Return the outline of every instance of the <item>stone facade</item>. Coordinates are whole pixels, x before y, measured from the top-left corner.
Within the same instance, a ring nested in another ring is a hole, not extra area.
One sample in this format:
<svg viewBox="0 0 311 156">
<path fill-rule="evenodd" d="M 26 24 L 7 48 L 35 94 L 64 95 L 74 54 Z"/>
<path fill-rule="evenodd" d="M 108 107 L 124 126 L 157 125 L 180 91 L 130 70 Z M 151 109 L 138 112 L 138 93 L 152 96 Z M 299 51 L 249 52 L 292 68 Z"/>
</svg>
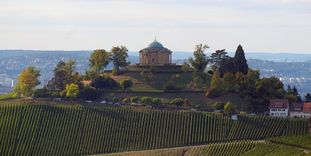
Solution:
<svg viewBox="0 0 311 156">
<path fill-rule="evenodd" d="M 146 48 L 143 49 L 139 51 L 140 59 L 140 64 L 143 65 L 167 65 L 172 63 L 172 51 L 164 47 L 163 46 L 162 44 L 155 40 Z"/>
</svg>

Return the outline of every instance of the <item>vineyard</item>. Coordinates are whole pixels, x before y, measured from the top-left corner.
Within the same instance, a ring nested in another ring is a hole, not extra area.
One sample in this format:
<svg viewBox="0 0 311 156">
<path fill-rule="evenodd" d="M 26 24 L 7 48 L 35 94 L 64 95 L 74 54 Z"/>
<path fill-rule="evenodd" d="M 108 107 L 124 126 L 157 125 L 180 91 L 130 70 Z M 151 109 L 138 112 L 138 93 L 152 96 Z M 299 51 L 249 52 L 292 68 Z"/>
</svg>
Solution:
<svg viewBox="0 0 311 156">
<path fill-rule="evenodd" d="M 128 108 L 114 107 L 71 105 L 48 105 L 37 103 L 38 104 L 15 105 L 1 104 L 0 111 L 0 155 L 79 155 L 143 150 L 206 144 L 213 143 L 237 140 L 257 140 L 269 137 L 307 133 L 307 121 L 295 119 L 286 119 L 255 116 L 239 116 L 238 121 L 234 121 L 227 117 L 208 113 L 199 113 L 180 111 L 138 110 L 133 110 Z M 248 143 L 248 145 L 243 147 L 246 150 L 254 147 L 255 143 Z M 211 145 L 215 149 L 219 149 L 218 145 Z"/>
<path fill-rule="evenodd" d="M 129 152 L 110 154 L 105 154 L 97 156 L 150 156 L 148 155 L 157 156 L 181 156 L 179 155 L 193 156 L 241 156 L 239 155 L 246 156 L 264 156 L 268 155 L 275 156 L 306 156 L 311 155 L 311 153 L 306 153 L 301 149 L 294 148 L 287 146 L 267 142 L 263 141 L 254 141 L 247 140 L 243 141 L 239 141 L 224 143 L 214 143 L 206 145 L 200 146 L 196 146 L 177 148 L 168 149 L 152 150 L 145 151 Z"/>
</svg>

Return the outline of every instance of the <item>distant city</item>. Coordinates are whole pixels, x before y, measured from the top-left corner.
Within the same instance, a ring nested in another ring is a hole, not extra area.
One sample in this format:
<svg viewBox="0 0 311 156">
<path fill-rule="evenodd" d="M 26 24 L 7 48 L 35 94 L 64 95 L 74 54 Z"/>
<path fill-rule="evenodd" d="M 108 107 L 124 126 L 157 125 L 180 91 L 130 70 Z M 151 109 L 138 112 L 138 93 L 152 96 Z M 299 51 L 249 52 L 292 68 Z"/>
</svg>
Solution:
<svg viewBox="0 0 311 156">
<path fill-rule="evenodd" d="M 41 83 L 40 87 L 45 86 L 53 74 L 53 69 L 60 60 L 67 60 L 72 59 L 76 60 L 76 70 L 81 73 L 84 73 L 88 68 L 88 59 L 91 51 L 43 51 L 21 50 L 0 50 L 0 94 L 11 92 L 16 82 L 16 78 L 23 69 L 28 66 L 33 66 L 39 69 L 41 74 L 40 79 Z M 275 76 L 279 78 L 283 81 L 286 87 L 287 85 L 296 86 L 301 94 L 303 95 L 311 91 L 311 54 L 301 54 L 279 53 L 250 53 L 246 52 L 246 56 L 249 66 L 254 69 L 259 69 L 262 77 Z M 188 57 L 192 56 L 192 52 L 173 52 L 173 63 L 182 64 Z M 139 59 L 137 52 L 129 52 L 129 61 L 132 63 L 137 63 Z M 107 69 L 111 69 L 112 65 L 108 65 Z M 234 54 L 229 52 L 229 56 Z"/>
</svg>

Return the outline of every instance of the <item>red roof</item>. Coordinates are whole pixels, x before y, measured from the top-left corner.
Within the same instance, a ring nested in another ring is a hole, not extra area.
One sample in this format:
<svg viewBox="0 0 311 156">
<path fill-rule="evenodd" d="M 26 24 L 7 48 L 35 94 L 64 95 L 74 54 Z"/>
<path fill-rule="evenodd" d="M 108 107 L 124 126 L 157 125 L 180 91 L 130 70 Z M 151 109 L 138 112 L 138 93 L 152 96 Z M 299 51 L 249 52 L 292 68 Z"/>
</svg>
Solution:
<svg viewBox="0 0 311 156">
<path fill-rule="evenodd" d="M 288 108 L 289 107 L 289 103 L 287 99 L 271 99 L 270 102 L 270 108 Z"/>
<path fill-rule="evenodd" d="M 303 108 L 303 112 L 306 113 L 311 113 L 311 103 L 310 102 L 306 102 L 305 104 L 304 102 Z"/>
</svg>

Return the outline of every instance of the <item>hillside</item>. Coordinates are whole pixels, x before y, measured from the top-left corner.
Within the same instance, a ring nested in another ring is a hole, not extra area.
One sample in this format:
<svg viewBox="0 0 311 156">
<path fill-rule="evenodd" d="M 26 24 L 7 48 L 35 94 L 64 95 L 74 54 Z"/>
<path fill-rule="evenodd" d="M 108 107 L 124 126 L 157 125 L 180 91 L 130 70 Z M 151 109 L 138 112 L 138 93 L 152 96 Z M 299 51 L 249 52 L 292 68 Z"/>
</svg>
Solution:
<svg viewBox="0 0 311 156">
<path fill-rule="evenodd" d="M 224 116 L 210 113 L 206 113 L 182 111 L 176 111 L 141 109 L 134 109 L 119 107 L 111 107 L 99 104 L 77 104 L 70 102 L 66 103 L 68 104 L 48 101 L 27 101 L 18 100 L 14 101 L 0 101 L 0 155 L 78 155 L 93 154 L 143 150 L 206 144 L 239 140 L 258 140 L 275 136 L 302 134 L 307 134 L 307 120 L 273 118 L 260 116 L 239 116 L 237 121 Z"/>
<path fill-rule="evenodd" d="M 185 156 L 212 156 L 216 155 L 227 156 L 227 155 L 234 156 L 267 156 L 265 155 L 274 156 L 311 156 L 310 150 L 297 147 L 274 143 L 264 140 L 256 141 L 248 140 L 243 141 L 239 141 L 223 143 L 215 143 L 207 145 L 193 146 L 173 148 L 153 150 L 140 151 L 126 152 L 120 153 L 108 154 L 96 155 L 99 156 L 147 156 L 151 155 L 154 156 L 180 156 L 184 155 Z M 309 139 L 309 143 L 311 142 Z"/>
</svg>

